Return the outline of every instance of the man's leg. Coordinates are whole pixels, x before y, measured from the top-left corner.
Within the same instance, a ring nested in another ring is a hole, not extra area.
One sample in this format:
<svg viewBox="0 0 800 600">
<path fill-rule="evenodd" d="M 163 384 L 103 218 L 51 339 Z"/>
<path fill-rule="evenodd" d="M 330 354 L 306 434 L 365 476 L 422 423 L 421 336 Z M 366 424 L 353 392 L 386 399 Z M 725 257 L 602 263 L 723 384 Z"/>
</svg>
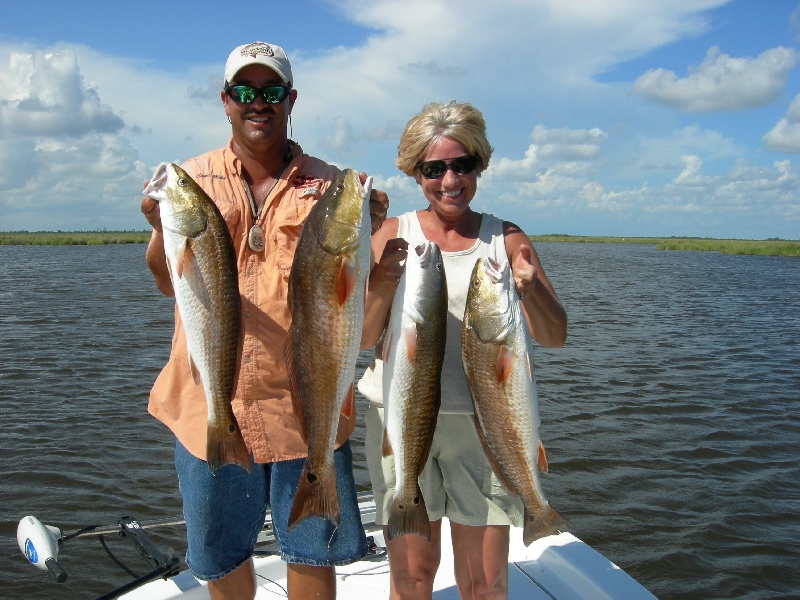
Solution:
<svg viewBox="0 0 800 600">
<path fill-rule="evenodd" d="M 205 462 L 191 455 L 180 443 L 176 441 L 175 462 L 182 497 L 187 539 L 187 562 L 193 574 L 199 579 L 207 580 L 209 593 L 213 599 L 253 599 L 256 590 L 254 570 L 251 556 L 256 539 L 263 526 L 266 510 L 266 487 L 264 466 L 252 464 L 250 473 L 237 465 L 227 465 L 217 468 L 213 475 Z"/>
<path fill-rule="evenodd" d="M 256 582 L 252 558 L 227 575 L 219 579 L 208 581 L 208 590 L 212 600 L 251 600 L 255 597 L 256 589 Z"/>
<path fill-rule="evenodd" d="M 289 600 L 335 600 L 336 595 L 335 567 L 321 567 L 298 564 L 287 564 L 287 583 Z"/>
</svg>

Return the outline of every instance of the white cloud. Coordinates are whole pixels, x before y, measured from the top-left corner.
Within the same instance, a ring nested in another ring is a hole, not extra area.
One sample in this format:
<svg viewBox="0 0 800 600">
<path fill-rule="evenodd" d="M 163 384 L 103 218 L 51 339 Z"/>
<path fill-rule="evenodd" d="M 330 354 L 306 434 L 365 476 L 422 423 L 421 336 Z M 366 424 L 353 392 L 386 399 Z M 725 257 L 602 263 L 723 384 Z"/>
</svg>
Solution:
<svg viewBox="0 0 800 600">
<path fill-rule="evenodd" d="M 80 136 L 90 133 L 112 133 L 123 128 L 123 121 L 111 108 L 101 103 L 97 91 L 86 83 L 81 75 L 75 54 L 70 48 L 56 53 L 46 53 L 38 49 L 30 53 L 12 53 L 9 62 L 9 68 L 0 81 L 0 118 L 5 128 L 5 135 L 43 136 Z"/>
<path fill-rule="evenodd" d="M 743 214 L 776 215 L 773 236 L 797 229 L 799 179 L 792 162 L 774 162 L 767 152 L 796 147 L 791 129 L 800 121 L 793 107 L 766 137 L 761 154 L 741 141 L 744 136 L 698 114 L 695 122 L 631 92 L 625 83 L 600 83 L 600 73 L 624 73 L 627 62 L 710 29 L 709 10 L 727 0 L 607 0 L 510 0 L 498 3 L 464 0 L 457 9 L 442 0 L 338 0 L 330 5 L 370 33 L 345 45 L 313 51 L 302 31 L 287 30 L 276 39 L 290 54 L 299 94 L 293 113 L 293 136 L 307 151 L 331 162 L 367 171 L 375 177 L 375 186 L 390 193 L 392 215 L 425 205 L 418 185 L 394 167 L 399 135 L 406 121 L 428 101 L 456 99 L 473 103 L 484 112 L 495 154 L 479 185 L 474 207 L 513 219 L 526 231 L 615 234 L 625 227 L 627 234 L 692 234 L 684 215 L 710 215 L 720 207 L 735 206 Z M 225 144 L 231 132 L 218 98 L 224 54 L 211 64 L 193 64 L 189 43 L 183 68 L 180 60 L 146 62 L 102 53 L 82 45 L 35 48 L 0 43 L 0 228 L 78 228 L 94 215 L 104 215 L 111 227 L 146 227 L 138 211 L 140 186 L 160 161 L 178 161 Z M 731 84 L 748 107 L 773 94 L 797 58 L 794 51 L 775 49 L 756 58 L 736 59 L 714 52 L 684 78 L 672 74 L 673 104 L 689 110 L 699 98 L 717 107 Z M 70 111 L 75 123 L 48 121 L 59 102 Z M 698 220 L 696 233 L 717 234 L 704 226 L 712 219 Z M 74 62 L 51 58 L 73 52 Z M 748 232 L 752 217 L 735 225 Z M 11 51 L 23 58 L 12 66 Z"/>
<path fill-rule="evenodd" d="M 684 167 L 680 174 L 672 181 L 672 185 L 698 189 L 707 189 L 714 185 L 718 178 L 705 176 L 701 175 L 702 161 L 697 155 L 683 155 L 681 157 Z"/>
<path fill-rule="evenodd" d="M 599 128 L 585 129 L 571 129 L 565 128 L 549 129 L 541 125 L 536 125 L 531 134 L 531 139 L 538 147 L 538 154 L 542 159 L 551 158 L 565 160 L 587 160 L 595 157 L 601 151 L 601 145 L 607 141 L 608 135 Z"/>
<path fill-rule="evenodd" d="M 769 149 L 775 152 L 800 153 L 800 93 L 793 100 L 787 112 L 770 131 L 765 134 L 762 139 Z"/>
<path fill-rule="evenodd" d="M 701 65 L 690 67 L 688 76 L 680 78 L 672 71 L 661 69 L 649 70 L 634 81 L 633 90 L 654 102 L 674 107 L 691 113 L 720 111 L 743 110 L 766 105 L 778 98 L 791 70 L 797 62 L 799 54 L 793 49 L 778 47 L 764 52 L 755 58 L 733 58 L 721 52 L 718 47 L 711 47 Z"/>
<path fill-rule="evenodd" d="M 120 217 L 134 210 L 137 185 L 139 190 L 146 171 L 129 139 L 120 134 L 126 125 L 119 113 L 102 101 L 99 92 L 82 74 L 75 51 L 69 47 L 52 51 L 34 50 L 27 52 L 7 52 L 6 68 L 0 65 L 0 144 L 0 208 L 4 214 L 13 211 L 16 215 L 13 228 L 31 230 L 112 227 L 121 221 Z"/>
</svg>

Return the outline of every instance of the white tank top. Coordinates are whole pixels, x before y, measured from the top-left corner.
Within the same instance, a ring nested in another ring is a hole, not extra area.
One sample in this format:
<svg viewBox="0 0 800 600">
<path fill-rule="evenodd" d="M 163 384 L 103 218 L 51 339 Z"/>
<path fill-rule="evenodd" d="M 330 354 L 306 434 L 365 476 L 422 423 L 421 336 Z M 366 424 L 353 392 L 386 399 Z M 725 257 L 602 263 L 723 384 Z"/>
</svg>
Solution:
<svg viewBox="0 0 800 600">
<path fill-rule="evenodd" d="M 466 250 L 454 252 L 442 252 L 448 292 L 448 315 L 446 349 L 441 380 L 442 395 L 440 413 L 473 414 L 473 409 L 467 382 L 463 369 L 461 347 L 461 331 L 471 273 L 478 259 L 489 257 L 501 264 L 507 259 L 502 221 L 493 215 L 483 212 L 478 238 L 473 246 Z M 381 382 L 383 366 L 377 357 L 375 367 L 367 370 L 357 388 L 374 404 L 383 405 Z M 398 237 L 405 239 L 411 248 L 426 241 L 415 210 L 399 216 Z"/>
</svg>

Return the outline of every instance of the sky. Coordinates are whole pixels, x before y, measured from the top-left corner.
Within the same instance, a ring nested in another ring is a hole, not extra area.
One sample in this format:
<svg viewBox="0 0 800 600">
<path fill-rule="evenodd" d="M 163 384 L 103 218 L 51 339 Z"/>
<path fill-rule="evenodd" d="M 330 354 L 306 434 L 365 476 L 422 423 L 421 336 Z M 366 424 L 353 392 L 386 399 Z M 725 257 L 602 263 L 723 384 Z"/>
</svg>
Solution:
<svg viewBox="0 0 800 600">
<path fill-rule="evenodd" d="M 0 0 L 0 231 L 144 230 L 148 227 L 139 211 L 142 185 L 162 162 L 178 162 L 226 144 L 231 132 L 219 98 L 225 60 L 233 47 L 258 40 L 283 46 L 291 59 L 298 99 L 292 114 L 292 136 L 307 152 L 339 166 L 366 171 L 390 198 L 390 216 L 427 205 L 417 184 L 394 166 L 399 137 L 406 122 L 429 101 L 472 102 L 484 115 L 493 152 L 489 167 L 481 176 L 472 206 L 515 223 L 530 235 L 675 236 L 756 239 L 800 239 L 800 3 L 776 0 L 365 0 L 229 3 L 212 0 L 173 1 Z"/>
</svg>

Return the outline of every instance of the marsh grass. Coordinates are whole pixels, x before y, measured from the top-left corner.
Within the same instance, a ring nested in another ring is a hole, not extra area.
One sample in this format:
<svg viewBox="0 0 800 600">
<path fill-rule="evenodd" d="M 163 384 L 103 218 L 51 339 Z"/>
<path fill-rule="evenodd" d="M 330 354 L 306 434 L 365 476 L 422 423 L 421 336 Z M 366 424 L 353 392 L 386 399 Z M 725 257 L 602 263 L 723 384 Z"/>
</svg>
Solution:
<svg viewBox="0 0 800 600">
<path fill-rule="evenodd" d="M 81 232 L 23 232 L 0 232 L 0 245 L 92 245 L 148 243 L 150 236 L 150 231 L 103 231 Z"/>
<path fill-rule="evenodd" d="M 620 243 L 651 244 L 662 250 L 708 251 L 729 254 L 781 256 L 800 257 L 800 241 L 775 239 L 761 240 L 748 240 L 676 237 L 668 238 L 590 236 L 575 236 L 560 234 L 529 236 L 535 242 Z M 73 232 L 0 232 L 0 245 L 91 245 L 147 243 L 150 237 L 150 231 L 95 231 Z"/>
<path fill-rule="evenodd" d="M 572 236 L 557 234 L 530 236 L 532 241 L 549 242 L 608 243 L 627 243 L 655 245 L 656 249 L 665 250 L 674 250 L 715 252 L 729 254 L 773 256 L 787 256 L 796 257 L 800 256 L 800 241 L 776 239 L 760 240 L 720 239 L 704 238 L 689 238 L 677 237 L 669 238 Z"/>
</svg>

